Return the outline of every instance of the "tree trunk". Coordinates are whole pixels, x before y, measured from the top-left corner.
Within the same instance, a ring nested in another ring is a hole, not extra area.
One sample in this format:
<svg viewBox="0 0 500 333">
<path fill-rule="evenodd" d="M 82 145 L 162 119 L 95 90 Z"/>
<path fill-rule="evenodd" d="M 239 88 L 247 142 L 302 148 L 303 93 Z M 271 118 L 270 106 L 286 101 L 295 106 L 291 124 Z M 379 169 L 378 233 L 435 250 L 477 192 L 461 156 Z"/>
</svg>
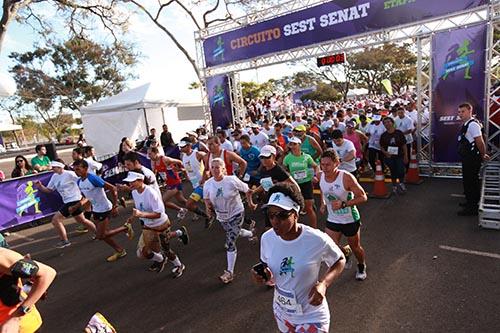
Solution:
<svg viewBox="0 0 500 333">
<path fill-rule="evenodd" d="M 16 16 L 19 9 L 29 4 L 31 0 L 26 1 L 16 0 L 4 0 L 2 7 L 2 15 L 0 19 L 0 55 L 2 50 L 3 44 L 7 31 L 8 26 L 10 23 Z"/>
</svg>

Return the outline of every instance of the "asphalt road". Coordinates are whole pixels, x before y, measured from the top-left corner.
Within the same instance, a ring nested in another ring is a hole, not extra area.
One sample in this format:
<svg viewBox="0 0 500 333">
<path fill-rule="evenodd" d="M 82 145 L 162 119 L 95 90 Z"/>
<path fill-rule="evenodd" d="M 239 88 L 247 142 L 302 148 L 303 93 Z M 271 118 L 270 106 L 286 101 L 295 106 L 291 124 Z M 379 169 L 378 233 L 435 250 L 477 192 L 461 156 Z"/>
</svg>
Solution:
<svg viewBox="0 0 500 333">
<path fill-rule="evenodd" d="M 371 199 L 360 207 L 362 218 L 362 242 L 367 254 L 367 280 L 360 282 L 354 280 L 355 269 L 347 270 L 327 291 L 332 316 L 331 332 L 500 332 L 500 259 L 500 232 L 492 230 L 483 230 L 477 226 L 477 217 L 456 217 L 457 199 L 450 194 L 462 192 L 460 181 L 432 179 L 421 185 L 409 187 L 408 195 L 382 200 Z M 250 244 L 246 239 L 239 239 L 235 281 L 229 285 L 222 285 L 218 279 L 226 265 L 223 230 L 218 224 L 206 231 L 202 221 L 194 222 L 189 217 L 182 223 L 189 227 L 192 242 L 187 246 L 175 241 L 173 247 L 188 268 L 180 279 L 172 279 L 169 267 L 159 274 L 146 271 L 149 262 L 135 257 L 136 240 L 130 242 L 123 234 L 116 238 L 129 251 L 127 257 L 114 263 L 108 263 L 104 260 L 113 251 L 103 243 L 91 240 L 89 235 L 70 234 L 73 246 L 60 250 L 52 247 L 57 240 L 50 224 L 11 234 L 7 239 L 16 250 L 22 253 L 31 253 L 33 257 L 54 267 L 58 272 L 58 276 L 50 290 L 49 299 L 38 304 L 45 322 L 41 332 L 81 332 L 89 318 L 98 310 L 121 332 L 276 332 L 271 306 L 273 291 L 253 285 L 249 276 L 249 269 L 259 259 L 259 246 Z M 445 250 L 440 245 L 497 254 L 497 258 Z M 130 208 L 120 210 L 120 216 L 112 221 L 113 226 L 121 225 L 130 212 Z M 259 211 L 251 214 L 262 228 L 263 222 Z M 74 231 L 76 225 L 68 220 L 67 231 Z M 320 227 L 324 227 L 324 216 L 320 221 Z"/>
</svg>

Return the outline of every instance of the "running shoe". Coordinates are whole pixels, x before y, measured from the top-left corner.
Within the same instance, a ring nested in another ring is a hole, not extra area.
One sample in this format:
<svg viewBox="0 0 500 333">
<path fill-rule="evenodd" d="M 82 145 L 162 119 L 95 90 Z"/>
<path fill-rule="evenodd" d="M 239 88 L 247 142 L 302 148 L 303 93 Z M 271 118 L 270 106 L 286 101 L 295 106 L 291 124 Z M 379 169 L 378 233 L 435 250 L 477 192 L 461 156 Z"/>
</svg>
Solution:
<svg viewBox="0 0 500 333">
<path fill-rule="evenodd" d="M 405 185 L 404 183 L 400 183 L 398 186 L 399 194 L 403 195 L 406 194 L 407 190 Z"/>
<path fill-rule="evenodd" d="M 178 277 L 182 276 L 183 272 L 185 269 L 185 265 L 183 264 L 180 265 L 182 266 L 176 266 L 172 269 L 172 273 L 174 278 L 180 278 Z"/>
<path fill-rule="evenodd" d="M 192 219 L 192 221 L 198 221 L 200 218 L 200 216 L 196 214 L 193 214 Z"/>
<path fill-rule="evenodd" d="M 88 231 L 86 227 L 84 225 L 78 224 L 76 228 L 76 232 L 79 233 L 87 233 Z"/>
<path fill-rule="evenodd" d="M 71 245 L 71 242 L 68 240 L 62 240 L 56 244 L 55 247 L 61 249 L 67 247 Z"/>
<path fill-rule="evenodd" d="M 125 249 L 124 249 L 120 252 L 116 252 L 112 255 L 106 259 L 109 262 L 114 262 L 126 256 L 127 254 Z"/>
<path fill-rule="evenodd" d="M 182 232 L 182 235 L 178 237 L 182 242 L 185 246 L 186 245 L 189 243 L 189 235 L 186 227 L 182 226 L 179 230 L 183 231 Z"/>
<path fill-rule="evenodd" d="M 135 233 L 130 223 L 125 223 L 124 226 L 127 230 L 126 229 L 126 234 L 129 240 L 132 240 L 134 237 Z"/>
<path fill-rule="evenodd" d="M 233 281 L 234 279 L 234 274 L 226 270 L 224 270 L 224 273 L 218 278 L 225 284 L 227 284 Z"/>
<path fill-rule="evenodd" d="M 358 267 L 355 278 L 357 279 L 355 280 L 361 281 L 365 280 L 367 277 L 366 269 L 366 265 L 364 264 L 358 264 Z"/>
<path fill-rule="evenodd" d="M 177 217 L 179 221 L 182 221 L 185 217 L 188 211 L 187 209 L 183 208 L 181 208 L 178 212 Z"/>
<path fill-rule="evenodd" d="M 167 259 L 167 257 L 165 256 L 163 256 L 163 261 L 159 262 L 155 261 L 149 268 L 149 272 L 150 271 L 158 273 L 162 272 L 166 263 Z"/>
<path fill-rule="evenodd" d="M 344 269 L 350 269 L 352 266 L 352 251 L 349 245 L 347 245 L 343 247 L 343 251 L 346 258 L 346 263 Z"/>
<path fill-rule="evenodd" d="M 399 192 L 398 186 L 397 185 L 393 185 L 392 188 L 392 193 L 395 195 L 397 195 Z"/>
</svg>

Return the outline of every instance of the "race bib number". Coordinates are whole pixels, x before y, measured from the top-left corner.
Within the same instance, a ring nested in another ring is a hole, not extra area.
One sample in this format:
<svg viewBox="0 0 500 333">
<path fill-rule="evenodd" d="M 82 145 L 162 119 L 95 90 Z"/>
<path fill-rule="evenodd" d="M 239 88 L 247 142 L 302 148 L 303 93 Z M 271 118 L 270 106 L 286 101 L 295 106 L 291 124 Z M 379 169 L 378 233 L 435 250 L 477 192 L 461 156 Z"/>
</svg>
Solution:
<svg viewBox="0 0 500 333">
<path fill-rule="evenodd" d="M 398 155 L 399 148 L 394 146 L 388 146 L 388 153 L 391 155 Z"/>
<path fill-rule="evenodd" d="M 250 175 L 247 173 L 246 172 L 243 178 L 243 181 L 246 182 L 248 182 L 250 179 Z"/>
<path fill-rule="evenodd" d="M 273 182 L 271 177 L 265 177 L 267 178 L 262 178 L 260 181 L 260 183 L 263 188 L 266 192 L 273 186 Z"/>
<path fill-rule="evenodd" d="M 288 314 L 293 314 L 302 315 L 302 309 L 301 305 L 297 303 L 296 295 L 294 291 L 289 291 L 281 289 L 277 286 L 275 286 L 274 299 L 274 303 L 285 312 Z"/>
<path fill-rule="evenodd" d="M 305 171 L 296 171 L 295 173 L 294 171 L 293 177 L 294 175 L 294 179 L 298 180 L 302 180 L 307 178 L 307 172 Z"/>
</svg>

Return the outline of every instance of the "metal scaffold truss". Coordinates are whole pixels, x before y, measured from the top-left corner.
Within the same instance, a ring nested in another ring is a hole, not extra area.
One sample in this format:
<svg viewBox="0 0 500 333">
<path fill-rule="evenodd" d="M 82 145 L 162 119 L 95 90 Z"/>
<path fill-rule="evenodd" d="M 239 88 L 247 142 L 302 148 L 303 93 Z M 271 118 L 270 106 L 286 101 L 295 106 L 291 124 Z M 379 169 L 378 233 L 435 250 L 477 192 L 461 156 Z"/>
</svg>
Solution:
<svg viewBox="0 0 500 333">
<path fill-rule="evenodd" d="M 485 124 L 485 132 L 487 135 L 487 146 L 491 156 L 491 159 L 495 161 L 500 161 L 500 38 L 496 37 L 496 36 L 500 35 L 500 21 L 497 20 L 500 18 L 500 9 L 497 5 L 492 11 L 492 16 L 495 20 L 491 22 L 489 29 L 487 63 L 487 83 L 486 87 L 487 93 L 487 110 L 489 115 Z"/>
</svg>

